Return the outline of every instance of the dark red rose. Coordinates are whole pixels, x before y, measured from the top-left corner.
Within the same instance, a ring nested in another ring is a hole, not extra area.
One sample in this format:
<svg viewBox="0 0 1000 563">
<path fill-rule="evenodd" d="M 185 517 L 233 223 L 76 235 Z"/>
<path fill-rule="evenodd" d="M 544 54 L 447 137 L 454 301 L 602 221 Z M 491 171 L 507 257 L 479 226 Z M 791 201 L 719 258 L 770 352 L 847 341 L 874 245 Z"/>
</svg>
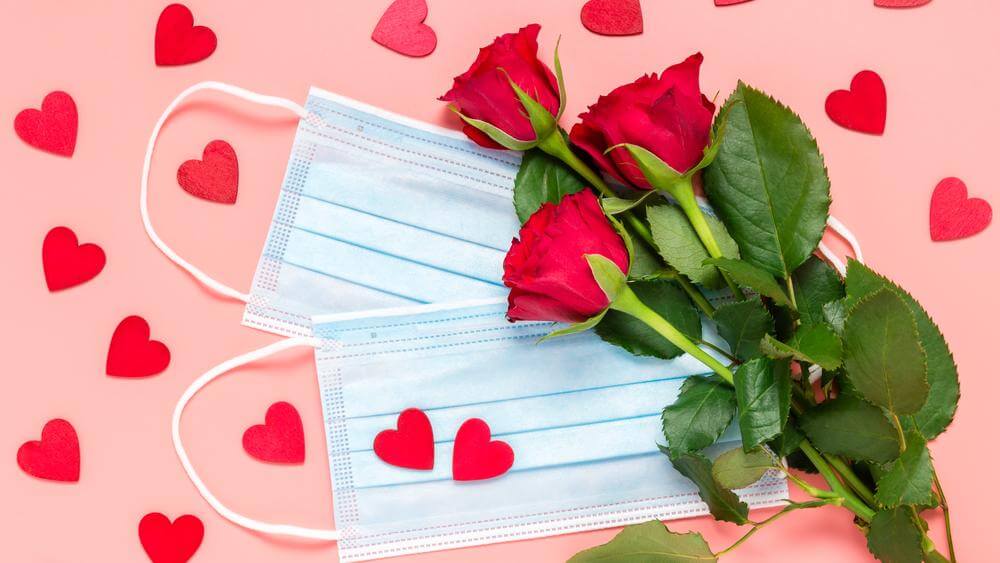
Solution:
<svg viewBox="0 0 1000 563">
<path fill-rule="evenodd" d="M 628 271 L 629 258 L 626 246 L 603 212 L 596 196 L 589 189 L 563 197 L 558 205 L 546 203 L 529 218 L 513 241 L 504 262 L 504 284 L 510 287 L 508 317 L 512 320 L 538 320 L 568 322 L 580 322 L 604 310 L 609 304 L 607 296 L 597 283 L 584 254 L 600 254 L 611 260 L 624 272 Z"/>
<path fill-rule="evenodd" d="M 537 37 L 541 27 L 537 24 L 531 24 L 514 33 L 502 35 L 496 38 L 492 44 L 481 49 L 476 60 L 465 73 L 455 78 L 453 87 L 439 99 L 453 103 L 467 117 L 484 121 L 497 127 L 516 139 L 528 141 L 535 139 L 536 135 L 521 103 L 508 81 L 508 77 L 555 116 L 560 106 L 558 83 L 552 71 L 537 58 Z M 482 132 L 467 123 L 463 130 L 472 140 L 483 146 L 494 148 L 502 148 Z"/>
<path fill-rule="evenodd" d="M 651 187 L 626 148 L 618 148 L 606 155 L 607 148 L 622 143 L 634 144 L 652 152 L 678 172 L 685 173 L 700 161 L 708 143 L 715 107 L 700 91 L 699 72 L 703 56 L 698 52 L 684 61 L 668 68 L 658 78 L 656 74 L 641 77 L 633 83 L 624 85 L 601 97 L 580 116 L 581 122 L 573 127 L 570 134 L 571 142 L 588 153 L 604 171 L 624 183 L 647 189 Z"/>
</svg>

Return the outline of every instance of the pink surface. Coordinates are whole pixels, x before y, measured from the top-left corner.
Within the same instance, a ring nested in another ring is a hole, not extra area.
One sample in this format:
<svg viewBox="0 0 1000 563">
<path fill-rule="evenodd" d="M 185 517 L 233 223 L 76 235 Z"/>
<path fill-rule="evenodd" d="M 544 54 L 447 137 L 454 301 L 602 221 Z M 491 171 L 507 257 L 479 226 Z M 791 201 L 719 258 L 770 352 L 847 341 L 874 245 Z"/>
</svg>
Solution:
<svg viewBox="0 0 1000 563">
<path fill-rule="evenodd" d="M 725 96 L 740 78 L 772 93 L 801 113 L 820 141 L 833 182 L 834 212 L 860 236 L 870 263 L 911 290 L 942 325 L 960 367 L 963 394 L 957 421 L 932 448 L 954 512 L 959 554 L 965 562 L 989 560 L 997 539 L 982 530 L 996 497 L 993 466 L 981 460 L 990 451 L 1000 382 L 995 369 L 999 230 L 996 225 L 968 240 L 932 244 L 927 228 L 930 192 L 942 177 L 960 176 L 974 195 L 1000 205 L 995 141 L 1000 115 L 989 106 L 1000 86 L 996 65 L 1000 3 L 971 0 L 940 1 L 912 10 L 879 10 L 868 0 L 763 0 L 721 9 L 709 1 L 643 2 L 645 33 L 635 37 L 600 37 L 580 25 L 579 2 L 431 0 L 427 23 L 438 33 L 438 49 L 423 60 L 404 57 L 372 42 L 369 35 L 389 1 L 286 0 L 280 3 L 227 0 L 190 0 L 196 23 L 214 28 L 220 43 L 212 57 L 194 65 L 158 69 L 153 61 L 153 31 L 164 2 L 109 0 L 102 2 L 10 2 L 0 22 L 0 153 L 5 219 L 0 222 L 4 285 L 2 420 L 0 427 L 0 516 L 5 562 L 143 561 L 136 527 L 145 513 L 195 514 L 205 522 L 205 540 L 192 561 L 332 561 L 336 546 L 266 538 L 231 525 L 212 511 L 185 477 L 170 443 L 169 420 L 175 400 L 194 377 L 227 358 L 277 339 L 239 325 L 243 307 L 210 294 L 156 251 L 142 230 L 137 203 L 142 156 L 149 131 L 162 109 L 183 87 L 211 78 L 302 101 L 312 84 L 424 120 L 457 126 L 436 99 L 492 37 L 533 21 L 542 23 L 541 50 L 548 57 L 559 33 L 570 98 L 567 116 L 578 114 L 589 100 L 644 72 L 657 71 L 699 49 L 705 53 L 703 89 Z M 154 157 L 151 205 L 154 223 L 179 252 L 233 286 L 248 287 L 268 226 L 296 125 L 286 114 L 206 94 L 183 108 L 167 125 Z M 329 527 L 332 511 L 319 399 L 310 354 L 295 351 L 234 373 L 206 389 L 190 406 L 183 427 L 189 452 L 207 483 L 229 506 L 262 519 Z M 823 508 L 785 519 L 741 547 L 728 561 L 864 561 L 870 558 L 845 511 Z M 29 147 L 13 134 L 13 116 L 55 89 L 70 92 L 80 111 L 79 137 L 73 158 L 60 158 Z M 877 69 L 887 84 L 890 112 L 884 137 L 842 130 L 824 115 L 824 98 L 863 68 Z M 71 421 L 79 435 L 83 469 L 76 485 L 29 478 L 15 464 L 16 449 L 57 416 Z M 47 292 L 41 265 L 41 240 L 55 225 L 66 225 L 107 252 L 107 266 L 93 281 L 58 293 Z M 142 315 L 173 355 L 165 373 L 141 380 L 104 376 L 106 346 L 118 321 L 131 314 Z M 243 452 L 240 438 L 271 404 L 284 399 L 298 407 L 305 427 L 306 463 L 298 467 L 260 463 Z M 239 201 L 234 207 L 214 204 L 187 195 L 176 183 L 177 167 L 218 137 L 232 142 L 240 161 Z M 559 561 L 616 533 L 605 531 L 408 557 L 406 562 Z M 699 529 L 718 550 L 740 534 L 735 527 L 701 518 L 671 523 L 673 530 Z"/>
</svg>

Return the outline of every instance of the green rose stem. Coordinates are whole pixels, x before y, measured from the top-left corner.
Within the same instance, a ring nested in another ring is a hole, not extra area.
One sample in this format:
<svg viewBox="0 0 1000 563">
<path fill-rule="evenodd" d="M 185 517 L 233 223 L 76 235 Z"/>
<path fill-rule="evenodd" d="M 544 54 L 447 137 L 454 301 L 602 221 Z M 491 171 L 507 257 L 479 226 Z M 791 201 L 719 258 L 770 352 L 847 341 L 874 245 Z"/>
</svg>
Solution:
<svg viewBox="0 0 1000 563">
<path fill-rule="evenodd" d="M 702 210 L 695 197 L 691 176 L 682 176 L 677 181 L 676 187 L 670 191 L 687 217 L 706 250 L 713 259 L 723 257 L 723 253 L 710 228 Z M 745 295 L 726 272 L 719 271 L 729 288 L 737 298 L 746 299 Z"/>
</svg>

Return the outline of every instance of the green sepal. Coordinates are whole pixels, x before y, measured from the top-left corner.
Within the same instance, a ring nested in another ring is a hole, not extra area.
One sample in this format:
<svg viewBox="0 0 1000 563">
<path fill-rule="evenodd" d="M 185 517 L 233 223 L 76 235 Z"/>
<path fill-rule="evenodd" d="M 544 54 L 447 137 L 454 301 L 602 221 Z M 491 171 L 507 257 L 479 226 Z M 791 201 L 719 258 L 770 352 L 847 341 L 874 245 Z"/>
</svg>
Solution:
<svg viewBox="0 0 1000 563">
<path fill-rule="evenodd" d="M 586 320 L 572 324 L 564 328 L 553 331 L 539 339 L 536 343 L 541 343 L 554 338 L 571 335 L 591 329 L 599 323 L 604 317 L 608 310 L 606 309 Z"/>
<path fill-rule="evenodd" d="M 543 105 L 533 98 L 516 84 L 510 76 L 501 67 L 500 71 L 504 73 L 511 87 L 519 99 L 526 112 L 530 122 L 538 140 L 544 139 L 551 134 L 560 134 L 557 130 L 557 119 Z"/>
<path fill-rule="evenodd" d="M 510 150 L 521 151 L 526 151 L 538 145 L 538 141 L 534 140 L 526 141 L 517 139 L 507 133 L 501 129 L 487 122 L 465 116 L 457 107 L 453 106 L 448 107 L 461 118 L 464 122 L 481 131 L 497 143 Z"/>
<path fill-rule="evenodd" d="M 636 162 L 643 175 L 653 188 L 667 192 L 675 197 L 679 185 L 690 183 L 685 181 L 685 176 L 671 167 L 656 155 L 643 147 L 628 143 L 622 143 L 608 148 L 605 153 L 609 152 L 617 148 L 625 148 Z"/>
<path fill-rule="evenodd" d="M 561 36 L 558 37 L 554 51 L 554 71 L 557 81 L 559 98 L 560 102 L 558 111 L 554 121 L 558 122 L 560 120 L 565 110 L 567 98 L 562 69 L 559 56 L 559 48 L 561 40 Z"/>
<path fill-rule="evenodd" d="M 609 215 L 615 215 L 623 213 L 641 205 L 648 199 L 658 192 L 652 191 L 645 191 L 643 195 L 635 199 L 631 199 L 614 197 L 605 197 L 601 199 L 601 204 L 605 213 Z"/>
</svg>

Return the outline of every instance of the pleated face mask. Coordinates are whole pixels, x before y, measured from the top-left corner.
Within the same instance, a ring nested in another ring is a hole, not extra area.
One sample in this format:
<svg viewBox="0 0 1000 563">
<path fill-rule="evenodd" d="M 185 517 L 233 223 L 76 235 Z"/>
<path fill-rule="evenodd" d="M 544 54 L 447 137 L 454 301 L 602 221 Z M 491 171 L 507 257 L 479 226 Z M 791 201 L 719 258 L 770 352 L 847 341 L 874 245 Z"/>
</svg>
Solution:
<svg viewBox="0 0 1000 563">
<path fill-rule="evenodd" d="M 304 108 L 286 99 L 264 96 L 221 83 L 200 83 L 186 90 L 168 107 L 154 129 L 147 148 L 141 192 L 141 210 L 148 235 L 166 256 L 216 292 L 246 302 L 244 324 L 284 335 L 309 335 L 311 315 L 316 314 L 499 296 L 506 294 L 501 280 L 503 255 L 519 226 L 511 205 L 513 183 L 520 161 L 520 154 L 481 148 L 458 133 L 402 117 L 314 88 Z M 166 119 L 189 95 L 202 90 L 218 90 L 261 104 L 283 107 L 299 115 L 300 122 L 266 242 L 249 293 L 243 293 L 217 281 L 178 255 L 157 235 L 150 220 L 147 203 L 148 177 L 155 141 Z"/>
<path fill-rule="evenodd" d="M 688 355 L 669 361 L 634 356 L 587 333 L 536 343 L 552 327 L 550 323 L 508 323 L 503 300 L 316 317 L 315 338 L 293 338 L 221 365 L 193 383 L 174 413 L 174 436 L 178 454 L 201 493 L 220 513 L 239 524 L 263 532 L 338 540 L 341 561 L 353 561 L 598 529 L 649 520 L 686 517 L 708 513 L 694 483 L 676 472 L 656 445 L 663 442 L 660 417 L 663 406 L 672 403 L 688 376 L 705 373 L 704 367 Z M 219 502 L 198 478 L 180 442 L 179 421 L 186 402 L 202 386 L 229 369 L 296 345 L 315 346 L 337 530 L 317 530 L 261 522 L 233 512 Z M 786 484 L 775 472 L 737 494 L 752 507 L 779 505 L 788 495 Z M 708 454 L 741 446 L 737 428 L 730 428 Z"/>
</svg>

